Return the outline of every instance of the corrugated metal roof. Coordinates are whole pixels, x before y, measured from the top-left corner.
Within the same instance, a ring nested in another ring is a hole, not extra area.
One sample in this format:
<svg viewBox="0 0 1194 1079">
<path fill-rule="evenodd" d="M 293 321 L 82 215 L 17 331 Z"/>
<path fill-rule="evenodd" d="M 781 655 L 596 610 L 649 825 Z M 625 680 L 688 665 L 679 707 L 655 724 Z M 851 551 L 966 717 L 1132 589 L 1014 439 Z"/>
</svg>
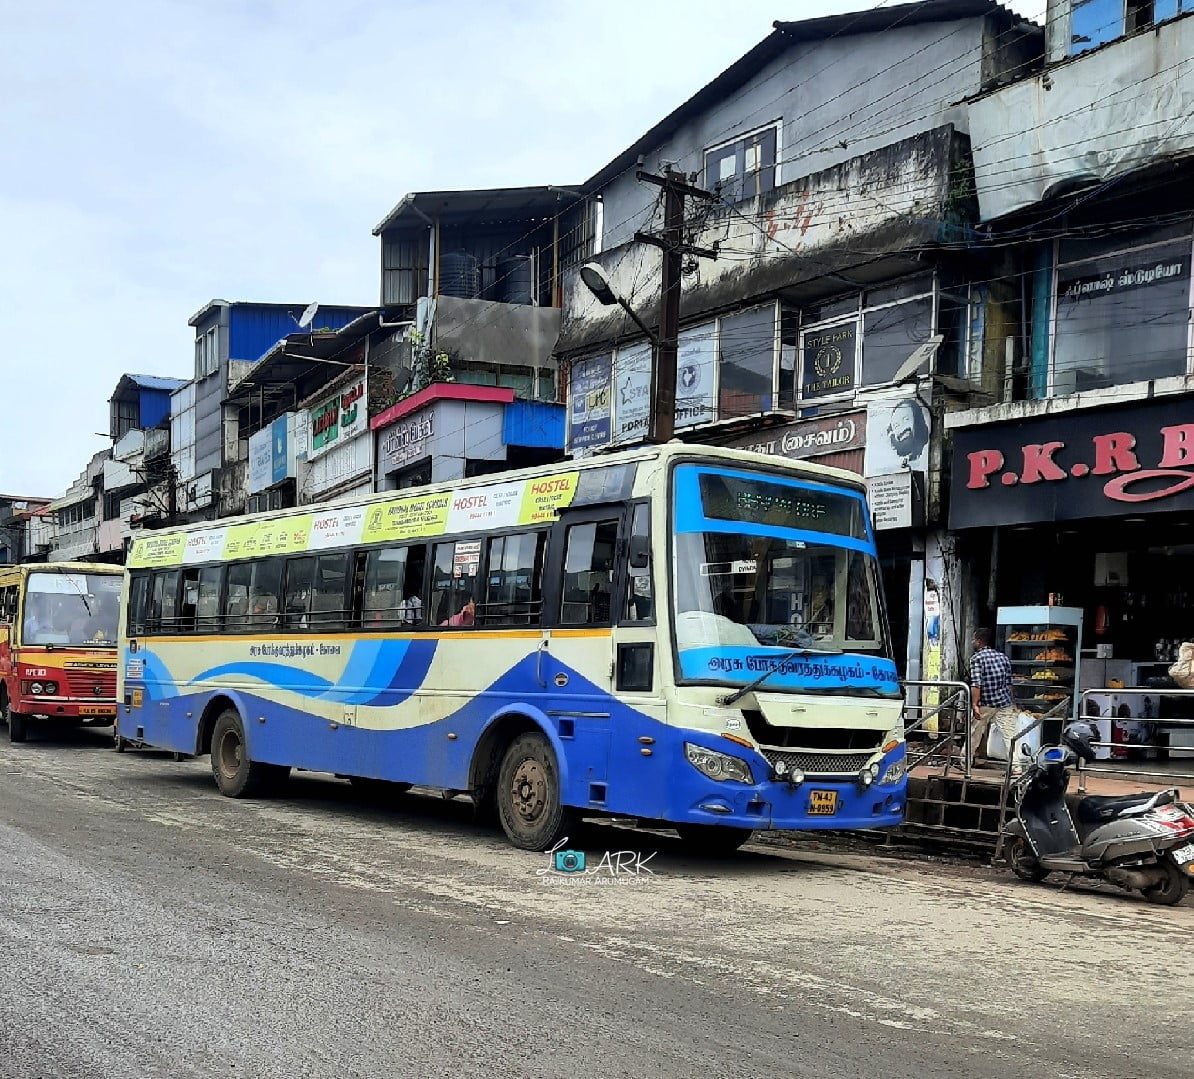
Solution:
<svg viewBox="0 0 1194 1079">
<path fill-rule="evenodd" d="M 373 230 L 374 236 L 407 217 L 419 224 L 426 224 L 436 217 L 482 217 L 490 220 L 540 214 L 548 218 L 559 211 L 560 203 L 575 203 L 581 199 L 579 185 L 565 186 L 550 185 L 510 188 L 417 192 L 407 194 Z"/>
<path fill-rule="evenodd" d="M 886 30 L 929 22 L 940 22 L 998 14 L 1010 21 L 1029 22 L 994 0 L 926 0 L 892 7 L 882 7 L 794 22 L 775 21 L 772 33 L 696 93 L 590 178 L 584 188 L 591 194 L 634 165 L 639 157 L 661 146 L 687 121 L 720 101 L 757 74 L 762 67 L 798 43 Z"/>
<path fill-rule="evenodd" d="M 125 377 L 142 389 L 163 390 L 172 392 L 184 385 L 189 380 L 185 379 L 139 374 L 126 374 Z"/>
</svg>

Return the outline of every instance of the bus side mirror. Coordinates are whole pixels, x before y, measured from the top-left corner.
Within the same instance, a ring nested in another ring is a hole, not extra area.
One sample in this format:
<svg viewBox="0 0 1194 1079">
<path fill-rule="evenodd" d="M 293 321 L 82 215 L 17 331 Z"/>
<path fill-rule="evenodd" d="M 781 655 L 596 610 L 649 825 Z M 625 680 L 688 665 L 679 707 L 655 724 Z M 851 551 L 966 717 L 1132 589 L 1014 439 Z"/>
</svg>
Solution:
<svg viewBox="0 0 1194 1079">
<path fill-rule="evenodd" d="M 630 539 L 628 560 L 631 568 L 639 569 L 648 568 L 650 560 L 649 538 L 644 535 L 632 535 Z"/>
</svg>

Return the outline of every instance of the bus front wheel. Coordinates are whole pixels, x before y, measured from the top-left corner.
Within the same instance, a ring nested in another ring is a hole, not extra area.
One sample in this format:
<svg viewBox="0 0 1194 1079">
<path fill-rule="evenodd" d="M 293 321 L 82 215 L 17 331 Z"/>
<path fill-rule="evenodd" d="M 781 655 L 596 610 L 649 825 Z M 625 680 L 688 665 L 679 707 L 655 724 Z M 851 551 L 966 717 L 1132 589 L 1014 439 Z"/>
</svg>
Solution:
<svg viewBox="0 0 1194 1079">
<path fill-rule="evenodd" d="M 546 737 L 540 733 L 532 732 L 519 735 L 507 749 L 500 767 L 496 802 L 502 828 L 513 845 L 521 849 L 536 851 L 548 850 L 567 837 L 577 820 L 576 813 L 561 803 L 561 787 L 556 756 Z"/>
<path fill-rule="evenodd" d="M 241 718 L 235 710 L 229 708 L 218 717 L 213 728 L 211 744 L 211 766 L 213 775 L 220 792 L 226 796 L 236 798 L 253 796 L 266 788 L 273 777 L 274 771 L 271 766 L 251 761 L 249 757 Z"/>
<path fill-rule="evenodd" d="M 28 730 L 28 716 L 12 709 L 8 699 L 5 694 L 0 702 L 3 709 L 3 717 L 7 723 L 10 743 L 23 743 L 27 740 Z"/>
</svg>

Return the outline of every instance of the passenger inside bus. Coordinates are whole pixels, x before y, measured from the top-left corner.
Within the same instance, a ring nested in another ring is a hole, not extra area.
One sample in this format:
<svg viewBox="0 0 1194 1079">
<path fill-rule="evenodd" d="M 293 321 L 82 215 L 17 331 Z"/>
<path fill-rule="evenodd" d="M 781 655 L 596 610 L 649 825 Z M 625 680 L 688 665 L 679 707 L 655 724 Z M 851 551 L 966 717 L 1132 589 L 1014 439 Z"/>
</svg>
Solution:
<svg viewBox="0 0 1194 1079">
<path fill-rule="evenodd" d="M 457 627 L 473 625 L 475 620 L 475 600 L 470 596 L 459 612 L 439 624 L 442 626 Z"/>
<path fill-rule="evenodd" d="M 250 626 L 265 627 L 276 625 L 277 620 L 277 600 L 275 596 L 264 592 L 260 592 L 254 595 L 252 602 L 252 613 L 248 621 Z"/>
</svg>

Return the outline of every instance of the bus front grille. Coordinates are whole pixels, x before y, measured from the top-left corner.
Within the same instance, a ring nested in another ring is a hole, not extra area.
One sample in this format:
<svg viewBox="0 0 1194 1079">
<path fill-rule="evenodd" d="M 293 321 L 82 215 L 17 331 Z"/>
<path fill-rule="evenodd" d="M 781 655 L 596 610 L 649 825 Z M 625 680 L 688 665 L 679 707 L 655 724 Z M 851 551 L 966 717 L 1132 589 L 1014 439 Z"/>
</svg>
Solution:
<svg viewBox="0 0 1194 1079">
<path fill-rule="evenodd" d="M 67 689 L 70 696 L 75 697 L 114 698 L 116 691 L 116 671 L 72 671 L 67 674 Z"/>
<path fill-rule="evenodd" d="M 763 748 L 759 750 L 774 768 L 781 760 L 785 766 L 785 774 L 790 773 L 792 769 L 798 769 L 806 775 L 814 775 L 852 776 L 857 774 L 868 762 L 874 754 L 870 752 L 838 753 L 785 751 Z"/>
</svg>

